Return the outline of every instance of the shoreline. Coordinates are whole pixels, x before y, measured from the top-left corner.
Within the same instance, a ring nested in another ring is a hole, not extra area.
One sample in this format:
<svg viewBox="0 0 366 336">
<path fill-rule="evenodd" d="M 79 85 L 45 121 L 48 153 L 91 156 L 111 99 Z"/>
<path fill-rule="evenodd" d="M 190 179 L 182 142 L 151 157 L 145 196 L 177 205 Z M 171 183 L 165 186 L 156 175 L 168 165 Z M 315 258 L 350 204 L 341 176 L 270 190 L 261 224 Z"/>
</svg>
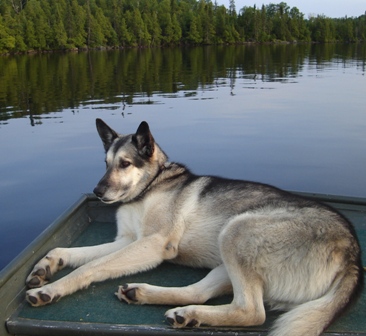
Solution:
<svg viewBox="0 0 366 336">
<path fill-rule="evenodd" d="M 253 41 L 232 43 L 210 44 L 181 44 L 177 45 L 155 46 L 112 46 L 86 47 L 88 46 L 77 48 L 51 49 L 49 50 L 36 50 L 32 49 L 25 51 L 17 51 L 0 53 L 0 56 L 32 55 L 41 54 L 63 53 L 76 52 L 74 53 L 93 51 L 101 51 L 120 50 L 143 49 L 155 49 L 159 48 L 164 49 L 168 48 L 185 47 L 191 47 L 214 46 L 230 46 L 249 45 L 253 46 L 258 45 L 281 45 L 318 44 L 361 44 L 366 42 L 362 40 L 360 41 L 351 41 L 347 42 L 341 41 L 324 42 L 310 41 L 279 41 L 263 42 L 259 42 Z"/>
</svg>

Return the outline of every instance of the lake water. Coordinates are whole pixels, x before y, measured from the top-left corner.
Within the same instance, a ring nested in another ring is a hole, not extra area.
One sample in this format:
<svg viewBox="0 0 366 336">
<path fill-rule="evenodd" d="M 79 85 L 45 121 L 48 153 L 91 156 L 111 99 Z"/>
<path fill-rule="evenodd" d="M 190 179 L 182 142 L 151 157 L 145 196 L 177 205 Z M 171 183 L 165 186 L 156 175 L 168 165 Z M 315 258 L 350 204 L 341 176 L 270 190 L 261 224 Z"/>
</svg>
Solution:
<svg viewBox="0 0 366 336">
<path fill-rule="evenodd" d="M 95 118 L 102 118 L 120 133 L 133 133 L 142 120 L 148 121 L 155 138 L 172 160 L 182 162 L 199 174 L 212 174 L 269 183 L 285 189 L 318 193 L 366 197 L 366 44 L 353 45 L 330 44 L 326 45 L 225 46 L 189 48 L 83 52 L 79 53 L 12 56 L 0 58 L 0 269 L 6 265 L 59 215 L 84 193 L 91 192 L 104 171 L 104 155 L 102 145 L 95 129 Z"/>
</svg>

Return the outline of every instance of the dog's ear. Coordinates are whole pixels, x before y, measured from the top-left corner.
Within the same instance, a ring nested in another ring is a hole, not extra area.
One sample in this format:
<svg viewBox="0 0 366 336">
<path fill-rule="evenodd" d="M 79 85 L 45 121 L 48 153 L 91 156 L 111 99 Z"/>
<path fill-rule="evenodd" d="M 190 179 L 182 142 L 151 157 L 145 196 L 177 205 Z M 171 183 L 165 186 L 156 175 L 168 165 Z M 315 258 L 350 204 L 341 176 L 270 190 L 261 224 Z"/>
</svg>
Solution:
<svg viewBox="0 0 366 336">
<path fill-rule="evenodd" d="M 153 155 L 154 151 L 154 144 L 155 142 L 153 137 L 150 131 L 149 126 L 147 122 L 143 121 L 139 126 L 136 132 L 136 134 L 134 134 L 132 139 L 133 139 L 140 154 L 144 156 L 150 157 Z"/>
<path fill-rule="evenodd" d="M 112 129 L 102 120 L 98 118 L 97 120 L 96 118 L 96 124 L 97 130 L 102 141 L 104 146 L 105 152 L 107 152 L 113 142 L 119 135 Z"/>
</svg>

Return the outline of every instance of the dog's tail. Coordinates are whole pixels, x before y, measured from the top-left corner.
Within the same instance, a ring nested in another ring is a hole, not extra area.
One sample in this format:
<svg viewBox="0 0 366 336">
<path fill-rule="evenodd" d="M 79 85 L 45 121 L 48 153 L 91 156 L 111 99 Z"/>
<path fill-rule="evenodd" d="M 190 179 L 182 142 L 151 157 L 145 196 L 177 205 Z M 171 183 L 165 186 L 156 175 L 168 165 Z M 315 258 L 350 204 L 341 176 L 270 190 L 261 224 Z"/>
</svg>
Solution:
<svg viewBox="0 0 366 336">
<path fill-rule="evenodd" d="M 321 334 L 333 320 L 337 317 L 348 307 L 350 303 L 358 298 L 363 287 L 363 268 L 353 265 L 351 270 L 349 269 L 338 275 L 327 292 L 319 298 L 299 305 L 293 309 L 285 313 L 275 321 L 273 328 L 269 334 L 271 336 L 316 336 Z"/>
</svg>

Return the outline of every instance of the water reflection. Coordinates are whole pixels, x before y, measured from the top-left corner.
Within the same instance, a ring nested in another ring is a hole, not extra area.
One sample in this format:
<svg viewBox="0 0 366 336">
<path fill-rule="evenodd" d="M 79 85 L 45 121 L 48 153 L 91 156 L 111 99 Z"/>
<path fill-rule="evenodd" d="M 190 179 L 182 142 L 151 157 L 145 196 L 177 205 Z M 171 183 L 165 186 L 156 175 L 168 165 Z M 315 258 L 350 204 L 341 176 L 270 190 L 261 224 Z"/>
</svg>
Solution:
<svg viewBox="0 0 366 336">
<path fill-rule="evenodd" d="M 365 71 L 366 48 L 365 44 L 334 44 L 318 45 L 304 44 L 302 45 L 249 45 L 233 47 L 223 46 L 215 46 L 191 48 L 157 49 L 134 49 L 121 51 L 68 53 L 61 54 L 24 55 L 0 57 L 0 119 L 3 124 L 7 119 L 29 116 L 31 125 L 41 124 L 45 114 L 52 112 L 59 112 L 66 108 L 75 109 L 83 106 L 104 105 L 104 109 L 119 109 L 123 111 L 127 104 L 159 104 L 158 96 L 162 94 L 166 98 L 190 97 L 196 99 L 198 89 L 210 90 L 222 85 L 231 87 L 231 94 L 235 94 L 234 90 L 237 79 L 244 79 L 244 87 L 248 89 L 271 89 L 267 86 L 257 86 L 258 82 L 296 83 L 296 79 L 306 65 L 324 70 L 329 62 L 338 62 L 346 66 L 350 59 Z"/>
</svg>

